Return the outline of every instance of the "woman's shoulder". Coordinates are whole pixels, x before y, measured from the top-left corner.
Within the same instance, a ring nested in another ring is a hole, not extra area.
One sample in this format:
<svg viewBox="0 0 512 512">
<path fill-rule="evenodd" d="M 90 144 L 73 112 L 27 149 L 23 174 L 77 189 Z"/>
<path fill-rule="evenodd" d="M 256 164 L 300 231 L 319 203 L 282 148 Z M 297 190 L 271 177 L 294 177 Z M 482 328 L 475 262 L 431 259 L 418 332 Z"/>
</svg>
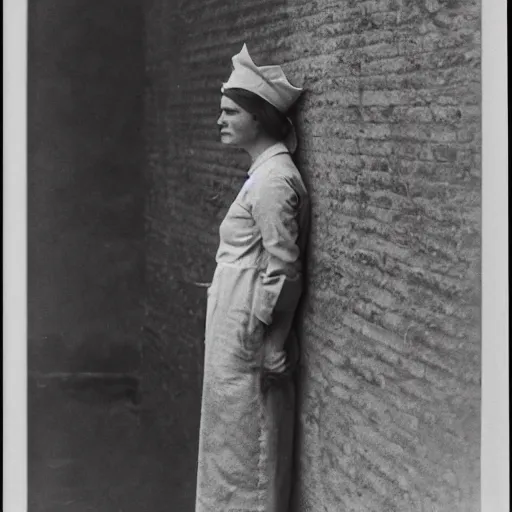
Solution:
<svg viewBox="0 0 512 512">
<path fill-rule="evenodd" d="M 267 178 L 274 177 L 292 177 L 300 174 L 296 166 L 288 152 L 283 152 L 274 155 L 264 162 L 261 165 L 257 170 L 257 174 L 264 176 Z"/>
<path fill-rule="evenodd" d="M 288 153 L 282 153 L 270 158 L 259 171 L 257 178 L 257 187 L 259 192 L 262 193 L 277 186 L 281 186 L 288 187 L 300 196 L 305 196 L 307 193 L 302 177 L 297 167 Z"/>
<path fill-rule="evenodd" d="M 303 184 L 302 176 L 300 172 L 289 153 L 283 153 L 285 154 L 276 155 L 276 159 L 273 161 L 269 161 L 270 166 L 269 173 L 270 175 L 287 180 L 291 180 L 293 183 L 297 182 Z"/>
</svg>

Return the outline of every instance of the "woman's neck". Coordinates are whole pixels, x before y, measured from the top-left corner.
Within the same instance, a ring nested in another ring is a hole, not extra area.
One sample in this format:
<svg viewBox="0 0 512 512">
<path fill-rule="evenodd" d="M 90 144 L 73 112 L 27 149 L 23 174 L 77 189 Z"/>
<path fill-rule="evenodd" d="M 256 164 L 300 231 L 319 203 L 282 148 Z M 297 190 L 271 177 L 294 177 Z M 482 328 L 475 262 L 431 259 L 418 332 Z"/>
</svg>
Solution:
<svg viewBox="0 0 512 512">
<path fill-rule="evenodd" d="M 250 146 L 244 148 L 246 152 L 250 155 L 251 161 L 252 163 L 265 151 L 269 148 L 279 142 L 273 138 L 266 136 L 261 136 Z"/>
</svg>

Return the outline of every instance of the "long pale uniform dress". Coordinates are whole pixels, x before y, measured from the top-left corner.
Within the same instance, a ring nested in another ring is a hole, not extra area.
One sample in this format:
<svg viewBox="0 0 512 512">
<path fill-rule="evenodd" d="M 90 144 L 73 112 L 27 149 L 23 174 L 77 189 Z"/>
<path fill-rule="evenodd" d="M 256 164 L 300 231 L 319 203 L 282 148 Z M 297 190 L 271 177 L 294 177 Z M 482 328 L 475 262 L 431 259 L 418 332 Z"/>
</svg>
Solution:
<svg viewBox="0 0 512 512">
<path fill-rule="evenodd" d="M 295 394 L 291 377 L 265 391 L 260 386 L 266 351 L 272 342 L 283 342 L 291 364 L 296 363 L 297 343 L 292 327 L 294 313 L 302 291 L 302 258 L 305 248 L 309 217 L 308 196 L 302 179 L 285 145 L 279 143 L 269 148 L 254 161 L 248 172 L 249 176 L 220 226 L 220 245 L 216 257 L 217 265 L 208 295 L 205 341 L 204 377 L 199 446 L 196 512 L 283 512 L 287 510 L 290 491 Z"/>
</svg>

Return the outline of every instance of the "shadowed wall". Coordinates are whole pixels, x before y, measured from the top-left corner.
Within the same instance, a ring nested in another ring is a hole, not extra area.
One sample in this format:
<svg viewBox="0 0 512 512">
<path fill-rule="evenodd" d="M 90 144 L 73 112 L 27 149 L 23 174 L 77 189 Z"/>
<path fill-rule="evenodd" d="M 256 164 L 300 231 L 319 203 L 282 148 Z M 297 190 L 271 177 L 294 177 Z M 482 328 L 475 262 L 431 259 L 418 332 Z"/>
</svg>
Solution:
<svg viewBox="0 0 512 512">
<path fill-rule="evenodd" d="M 143 209 L 144 197 L 142 125 L 142 93 L 144 85 L 143 30 L 140 1 L 128 0 L 121 3 L 110 0 L 30 0 L 29 5 L 28 92 L 28 373 L 28 499 L 30 512 L 55 512 L 59 510 L 119 510 L 113 503 L 123 501 L 140 512 L 135 498 L 147 496 L 149 486 L 135 488 L 130 464 L 137 464 L 133 444 L 138 435 L 136 422 L 127 407 L 134 398 L 137 386 L 136 372 L 140 369 L 140 345 L 144 263 L 143 240 Z M 138 457 L 138 473 L 148 466 Z"/>
<path fill-rule="evenodd" d="M 90 371 L 137 369 L 140 362 L 138 345 L 140 336 L 143 263 L 143 224 L 142 215 L 144 198 L 142 126 L 142 94 L 144 82 L 143 39 L 143 23 L 140 1 L 132 0 L 122 2 L 73 0 L 35 0 L 30 3 L 28 99 L 28 271 L 29 357 L 31 370 Z"/>
</svg>

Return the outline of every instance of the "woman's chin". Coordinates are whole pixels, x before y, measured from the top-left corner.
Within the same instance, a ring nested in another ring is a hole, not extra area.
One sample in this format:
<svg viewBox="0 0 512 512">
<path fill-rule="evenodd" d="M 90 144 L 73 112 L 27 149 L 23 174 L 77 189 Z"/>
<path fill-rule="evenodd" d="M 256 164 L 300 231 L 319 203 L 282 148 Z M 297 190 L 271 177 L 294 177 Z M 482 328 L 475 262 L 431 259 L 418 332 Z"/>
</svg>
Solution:
<svg viewBox="0 0 512 512">
<path fill-rule="evenodd" d="M 235 143 L 235 142 L 232 137 L 228 134 L 224 134 L 220 136 L 220 141 L 222 144 L 229 145 L 234 145 Z"/>
</svg>

